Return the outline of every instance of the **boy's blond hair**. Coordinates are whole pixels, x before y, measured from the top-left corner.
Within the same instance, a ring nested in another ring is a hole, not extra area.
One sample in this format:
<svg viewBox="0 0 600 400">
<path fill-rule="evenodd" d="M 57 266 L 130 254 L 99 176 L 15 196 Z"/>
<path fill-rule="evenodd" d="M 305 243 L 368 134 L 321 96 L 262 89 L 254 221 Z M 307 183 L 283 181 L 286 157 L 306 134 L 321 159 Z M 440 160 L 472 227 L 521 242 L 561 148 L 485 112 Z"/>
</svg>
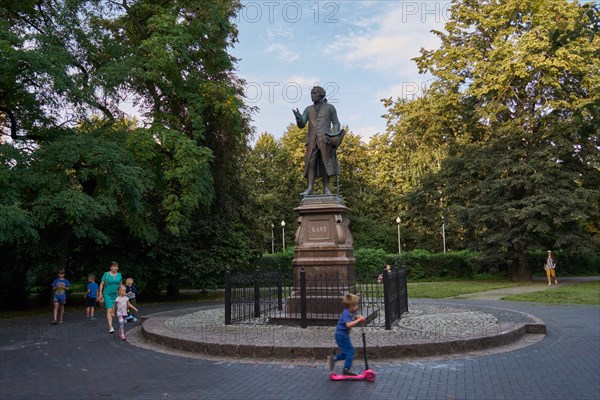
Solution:
<svg viewBox="0 0 600 400">
<path fill-rule="evenodd" d="M 128 286 L 132 284 L 133 284 L 134 280 L 131 278 L 127 278 L 125 282 L 127 286 L 128 284 Z"/>
<path fill-rule="evenodd" d="M 348 308 L 354 305 L 358 305 L 359 301 L 359 297 L 354 294 L 346 294 L 343 299 L 343 303 L 345 308 Z"/>
</svg>

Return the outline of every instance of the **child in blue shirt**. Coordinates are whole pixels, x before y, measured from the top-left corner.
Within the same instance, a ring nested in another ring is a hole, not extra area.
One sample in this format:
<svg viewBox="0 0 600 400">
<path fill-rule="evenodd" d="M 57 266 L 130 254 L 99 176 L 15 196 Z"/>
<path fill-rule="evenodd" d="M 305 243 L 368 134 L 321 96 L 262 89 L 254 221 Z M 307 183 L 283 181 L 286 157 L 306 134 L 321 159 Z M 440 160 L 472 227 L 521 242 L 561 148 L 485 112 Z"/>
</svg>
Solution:
<svg viewBox="0 0 600 400">
<path fill-rule="evenodd" d="M 88 320 L 95 320 L 94 316 L 96 303 L 97 299 L 98 289 L 98 285 L 95 281 L 95 274 L 89 274 L 88 277 L 87 289 L 84 295 L 86 309 L 86 313 Z"/>
<path fill-rule="evenodd" d="M 133 278 L 127 278 L 126 281 L 126 294 L 129 299 L 130 303 L 134 306 L 136 306 L 136 300 L 138 292 L 137 286 L 135 284 Z M 127 321 L 129 322 L 131 321 L 136 322 L 137 320 L 136 316 L 133 311 L 129 310 L 129 314 L 127 317 Z"/>
<path fill-rule="evenodd" d="M 328 357 L 330 371 L 334 373 L 336 361 L 345 360 L 343 375 L 357 376 L 351 369 L 355 353 L 355 349 L 352 344 L 350 338 L 350 334 L 351 328 L 361 322 L 365 321 L 365 317 L 354 315 L 358 309 L 358 296 L 351 294 L 346 294 L 343 299 L 344 309 L 336 326 L 335 337 L 339 350 L 338 355 Z"/>
<path fill-rule="evenodd" d="M 53 319 L 52 324 L 55 325 L 57 324 L 57 318 L 58 310 L 60 309 L 59 321 L 62 325 L 63 321 L 64 311 L 64 306 L 66 303 L 66 291 L 71 289 L 70 284 L 68 280 L 64 278 L 65 274 L 65 270 L 61 268 L 58 272 L 58 277 L 53 281 L 51 285 L 53 289 L 53 301 L 54 305 L 53 314 Z"/>
</svg>

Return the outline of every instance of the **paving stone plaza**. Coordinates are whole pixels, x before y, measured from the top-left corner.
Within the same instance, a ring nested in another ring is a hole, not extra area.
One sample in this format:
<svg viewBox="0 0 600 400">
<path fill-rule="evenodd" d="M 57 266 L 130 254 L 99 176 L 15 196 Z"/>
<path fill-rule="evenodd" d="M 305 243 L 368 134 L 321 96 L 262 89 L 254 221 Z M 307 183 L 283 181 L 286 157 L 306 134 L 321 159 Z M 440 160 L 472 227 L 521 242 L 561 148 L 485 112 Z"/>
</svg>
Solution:
<svg viewBox="0 0 600 400">
<path fill-rule="evenodd" d="M 196 348 L 184 349 L 158 344 L 145 337 L 139 324 L 128 326 L 128 340 L 124 342 L 106 332 L 106 320 L 86 321 L 82 310 L 67 309 L 64 325 L 50 326 L 49 315 L 0 320 L 0 399 L 105 399 L 445 399 L 600 399 L 600 306 L 554 305 L 491 300 L 482 295 L 480 299 L 421 301 L 411 301 L 410 317 L 404 318 L 390 333 L 376 328 L 367 330 L 369 365 L 377 374 L 375 382 L 335 382 L 329 380 L 327 363 L 316 353 L 333 349 L 332 343 L 327 344 L 327 327 L 308 338 L 294 328 L 271 327 L 267 335 L 254 333 L 246 326 L 234 341 L 218 322 L 222 304 L 200 304 L 142 305 L 142 314 L 147 318 L 144 324 L 161 321 L 165 334 L 174 331 L 181 335 L 189 335 L 201 325 L 212 326 L 212 332 L 205 328 Z M 507 328 L 518 329 L 523 324 L 532 330 L 498 345 L 482 338 L 502 334 Z M 221 354 L 222 349 L 239 349 L 241 343 L 254 344 L 254 351 L 245 357 Z M 258 354 L 255 347 L 262 343 L 274 348 L 278 340 L 282 350 L 276 354 Z M 475 339 L 472 348 L 437 345 L 431 343 L 465 342 Z M 219 334 L 225 346 L 220 346 L 218 351 L 207 351 L 208 344 Z M 390 347 L 390 337 L 399 341 L 395 358 L 381 351 Z M 401 346 L 416 347 L 420 342 L 423 347 L 422 352 L 402 353 Z M 312 353 L 285 355 L 296 348 L 310 348 Z M 402 330 L 425 331 L 423 335 L 401 335 Z M 362 369 L 362 358 L 356 357 L 355 368 Z M 544 325 L 547 333 L 534 333 Z M 360 341 L 353 337 L 356 346 L 360 348 Z"/>
<path fill-rule="evenodd" d="M 432 302 L 411 302 L 407 313 L 389 329 L 365 327 L 368 340 L 368 356 L 372 359 L 387 359 L 408 356 L 426 356 L 470 351 L 509 344 L 522 338 L 528 334 L 544 334 L 546 326 L 540 319 L 525 313 L 491 307 L 450 305 Z M 223 325 L 224 312 L 221 307 L 197 311 L 193 309 L 172 311 L 152 316 L 143 325 L 143 336 L 146 340 L 173 348 L 202 354 L 240 358 L 281 359 L 287 360 L 304 359 L 322 360 L 336 350 L 333 339 L 335 327 L 310 327 L 306 329 L 292 326 L 272 325 Z M 361 328 L 354 328 L 351 335 L 354 343 L 361 343 Z M 358 345 L 359 356 L 363 350 Z"/>
</svg>

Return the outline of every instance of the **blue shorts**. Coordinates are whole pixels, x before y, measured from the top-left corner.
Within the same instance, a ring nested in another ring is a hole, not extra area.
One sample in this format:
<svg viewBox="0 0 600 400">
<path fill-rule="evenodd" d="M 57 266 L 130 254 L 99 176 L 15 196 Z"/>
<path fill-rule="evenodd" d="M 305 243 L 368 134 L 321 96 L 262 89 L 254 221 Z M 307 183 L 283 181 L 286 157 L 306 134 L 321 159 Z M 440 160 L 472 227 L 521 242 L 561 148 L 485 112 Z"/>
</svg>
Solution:
<svg viewBox="0 0 600 400">
<path fill-rule="evenodd" d="M 85 298 L 85 306 L 88 307 L 96 307 L 96 305 L 97 299 L 93 297 L 89 297 L 89 296 Z"/>
<path fill-rule="evenodd" d="M 66 304 L 66 294 L 54 294 L 54 300 L 53 298 L 54 303 L 65 304 Z"/>
</svg>

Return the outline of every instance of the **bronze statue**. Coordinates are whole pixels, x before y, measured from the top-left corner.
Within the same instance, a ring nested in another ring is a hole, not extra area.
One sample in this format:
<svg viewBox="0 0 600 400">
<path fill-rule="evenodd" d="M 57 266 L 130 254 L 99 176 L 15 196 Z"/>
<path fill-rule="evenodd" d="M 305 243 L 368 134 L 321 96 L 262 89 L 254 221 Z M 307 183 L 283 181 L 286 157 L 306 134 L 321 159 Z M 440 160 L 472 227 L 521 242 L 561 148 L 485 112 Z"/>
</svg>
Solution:
<svg viewBox="0 0 600 400">
<path fill-rule="evenodd" d="M 330 176 L 339 175 L 339 167 L 336 152 L 345 134 L 345 130 L 340 130 L 340 125 L 335 107 L 327 102 L 325 89 L 316 85 L 311 91 L 311 99 L 314 104 L 306 108 L 301 115 L 297 109 L 293 110 L 297 125 L 302 130 L 308 121 L 308 131 L 306 141 L 306 148 L 304 176 L 308 181 L 307 190 L 300 194 L 304 196 L 313 194 L 314 177 L 323 177 L 324 193 L 328 195 L 331 194 L 330 185 Z"/>
</svg>

